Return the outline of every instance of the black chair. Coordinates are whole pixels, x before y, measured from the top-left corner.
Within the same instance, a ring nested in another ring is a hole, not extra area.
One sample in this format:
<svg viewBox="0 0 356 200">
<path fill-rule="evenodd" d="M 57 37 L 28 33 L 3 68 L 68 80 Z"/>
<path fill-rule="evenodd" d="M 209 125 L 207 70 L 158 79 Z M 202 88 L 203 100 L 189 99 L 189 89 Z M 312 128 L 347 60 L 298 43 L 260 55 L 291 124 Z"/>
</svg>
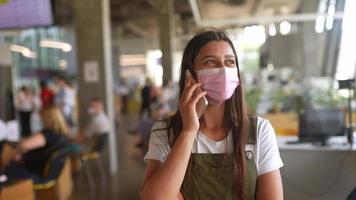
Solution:
<svg viewBox="0 0 356 200">
<path fill-rule="evenodd" d="M 33 189 L 37 190 L 46 189 L 53 187 L 55 185 L 56 181 L 60 174 L 64 166 L 67 157 L 71 151 L 71 149 L 69 148 L 64 148 L 53 152 L 46 164 L 43 173 L 43 177 L 42 177 L 34 182 Z"/>
<path fill-rule="evenodd" d="M 96 167 L 98 170 L 102 185 L 105 185 L 106 176 L 103 164 L 101 157 L 101 154 L 104 150 L 106 145 L 107 137 L 108 133 L 103 133 L 105 134 L 100 134 L 96 136 L 94 144 L 91 150 L 88 152 L 83 153 L 80 158 L 82 164 L 86 174 L 88 181 L 90 187 L 94 189 L 95 187 L 94 177 L 92 169 L 89 162 L 91 161 L 95 161 Z"/>
</svg>

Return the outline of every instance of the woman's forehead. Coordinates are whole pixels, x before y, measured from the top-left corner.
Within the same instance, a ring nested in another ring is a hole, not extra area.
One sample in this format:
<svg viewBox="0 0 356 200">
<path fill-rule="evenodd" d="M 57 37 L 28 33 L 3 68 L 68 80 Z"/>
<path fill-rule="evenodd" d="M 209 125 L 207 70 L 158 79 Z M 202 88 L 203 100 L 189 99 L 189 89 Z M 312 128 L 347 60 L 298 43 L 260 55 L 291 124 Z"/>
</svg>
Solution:
<svg viewBox="0 0 356 200">
<path fill-rule="evenodd" d="M 200 49 L 198 53 L 197 58 L 203 58 L 207 56 L 229 56 L 234 56 L 234 53 L 232 48 L 228 42 L 224 41 L 211 41 L 206 44 Z"/>
</svg>

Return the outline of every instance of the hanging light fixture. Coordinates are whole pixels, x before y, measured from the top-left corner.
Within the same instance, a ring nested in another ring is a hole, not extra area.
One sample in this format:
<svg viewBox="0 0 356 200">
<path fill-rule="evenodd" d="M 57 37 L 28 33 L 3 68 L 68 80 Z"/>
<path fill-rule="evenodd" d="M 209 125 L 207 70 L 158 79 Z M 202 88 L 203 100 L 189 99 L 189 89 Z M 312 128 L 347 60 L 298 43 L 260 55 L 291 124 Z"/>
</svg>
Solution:
<svg viewBox="0 0 356 200">
<path fill-rule="evenodd" d="M 31 51 L 30 49 L 24 46 L 12 44 L 12 45 L 9 46 L 10 51 L 16 52 L 20 53 L 25 57 L 33 59 L 37 58 L 37 56 L 36 52 Z"/>
<path fill-rule="evenodd" d="M 60 41 L 52 40 L 44 39 L 46 40 L 41 40 L 39 44 L 40 47 L 51 48 L 55 48 L 60 49 L 64 52 L 68 52 L 72 50 L 72 46 L 68 43 Z"/>
</svg>

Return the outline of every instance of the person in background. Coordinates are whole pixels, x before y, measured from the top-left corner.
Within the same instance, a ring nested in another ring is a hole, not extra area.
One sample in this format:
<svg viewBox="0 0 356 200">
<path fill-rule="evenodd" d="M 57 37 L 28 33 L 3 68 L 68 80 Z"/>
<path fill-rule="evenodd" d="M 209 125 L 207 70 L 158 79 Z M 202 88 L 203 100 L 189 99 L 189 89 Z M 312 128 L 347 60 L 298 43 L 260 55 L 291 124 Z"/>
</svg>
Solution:
<svg viewBox="0 0 356 200">
<path fill-rule="evenodd" d="M 151 105 L 154 104 L 155 104 L 159 103 L 159 99 L 162 93 L 162 88 L 153 84 L 152 85 L 150 95 L 151 101 Z"/>
<path fill-rule="evenodd" d="M 41 119 L 40 112 L 42 109 L 42 103 L 39 92 L 34 91 L 33 94 L 33 107 L 30 119 L 31 127 L 31 133 L 35 133 L 41 130 L 42 130 L 42 121 Z"/>
<path fill-rule="evenodd" d="M 34 108 L 33 94 L 29 88 L 25 86 L 22 86 L 19 91 L 17 97 L 16 105 L 19 115 L 20 124 L 21 132 L 21 137 L 27 137 L 31 135 L 31 125 L 30 121 L 31 117 L 31 114 Z"/>
<path fill-rule="evenodd" d="M 126 110 L 127 102 L 127 96 L 129 92 L 128 89 L 123 80 L 120 80 L 119 84 L 117 85 L 116 86 L 114 90 L 116 95 L 115 96 L 115 113 L 117 117 L 117 122 L 121 122 L 122 118 L 122 113 L 126 113 L 124 111 L 125 108 Z"/>
<path fill-rule="evenodd" d="M 168 80 L 170 81 L 164 81 L 164 82 L 161 95 L 160 97 L 160 101 L 163 105 L 163 108 L 168 112 L 172 112 L 176 110 L 177 100 L 177 93 L 178 91 L 174 84 L 172 80 Z"/>
<path fill-rule="evenodd" d="M 151 114 L 151 108 L 152 98 L 153 86 L 152 81 L 147 78 L 144 86 L 141 91 L 141 99 L 142 101 L 140 113 L 140 118 L 142 118 L 146 111 L 148 112 L 148 116 L 152 115 Z"/>
<path fill-rule="evenodd" d="M 59 77 L 56 81 L 56 85 L 58 86 L 58 91 L 55 97 L 55 102 L 62 112 L 67 123 L 71 128 L 74 126 L 73 115 L 75 105 L 75 101 L 76 93 L 74 89 L 70 87 L 70 86 L 67 81 L 63 77 Z"/>
<path fill-rule="evenodd" d="M 90 103 L 90 105 L 88 109 L 88 114 L 90 115 L 90 119 L 89 121 L 86 125 L 84 131 L 84 133 L 79 135 L 80 139 L 80 140 L 84 140 L 84 142 L 88 147 L 89 151 L 102 151 L 106 143 L 108 135 L 111 129 L 110 122 L 109 118 L 107 116 L 104 111 L 104 107 L 102 102 L 101 100 L 97 98 L 93 98 Z"/>
<path fill-rule="evenodd" d="M 158 120 L 162 118 L 164 118 L 168 116 L 169 112 L 165 109 L 163 104 L 155 103 L 157 104 L 152 105 L 152 115 L 146 118 L 141 119 L 138 123 L 137 131 L 140 135 L 140 139 L 139 140 L 137 144 L 136 142 L 136 147 L 142 148 L 142 152 L 145 153 L 147 152 L 148 144 L 150 136 L 150 131 L 154 123 Z"/>
<path fill-rule="evenodd" d="M 40 94 L 40 96 L 42 104 L 42 108 L 45 108 L 53 104 L 54 103 L 54 99 L 55 95 L 53 91 L 48 86 L 48 85 L 47 81 L 41 81 L 40 84 L 41 89 Z"/>
<path fill-rule="evenodd" d="M 60 110 L 55 106 L 50 106 L 45 108 L 40 112 L 43 128 L 41 131 L 36 133 L 29 137 L 21 139 L 17 146 L 18 154 L 13 158 L 14 162 L 10 163 L 4 170 L 4 174 L 8 177 L 9 180 L 14 180 L 18 179 L 31 178 L 35 181 L 40 180 L 43 176 L 45 167 L 51 156 L 55 151 L 68 147 L 70 143 L 66 136 L 68 135 L 69 131 L 68 127 Z"/>
</svg>

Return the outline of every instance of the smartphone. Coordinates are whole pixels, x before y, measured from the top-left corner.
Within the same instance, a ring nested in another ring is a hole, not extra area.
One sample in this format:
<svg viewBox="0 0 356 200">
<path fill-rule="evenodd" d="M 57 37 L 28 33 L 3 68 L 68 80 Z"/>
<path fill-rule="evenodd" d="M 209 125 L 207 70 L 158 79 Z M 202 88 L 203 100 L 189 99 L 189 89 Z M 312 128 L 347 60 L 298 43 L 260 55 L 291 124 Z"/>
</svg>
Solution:
<svg viewBox="0 0 356 200">
<path fill-rule="evenodd" d="M 208 102 L 204 95 L 202 98 L 200 98 L 196 105 L 196 110 L 199 120 L 202 117 L 205 111 L 208 104 Z M 197 83 L 197 82 L 193 76 L 191 74 L 189 70 L 186 70 L 186 75 L 187 77 L 190 76 L 193 84 Z M 194 91 L 193 96 L 194 96 L 201 92 L 202 90 L 199 88 L 198 88 Z"/>
</svg>

